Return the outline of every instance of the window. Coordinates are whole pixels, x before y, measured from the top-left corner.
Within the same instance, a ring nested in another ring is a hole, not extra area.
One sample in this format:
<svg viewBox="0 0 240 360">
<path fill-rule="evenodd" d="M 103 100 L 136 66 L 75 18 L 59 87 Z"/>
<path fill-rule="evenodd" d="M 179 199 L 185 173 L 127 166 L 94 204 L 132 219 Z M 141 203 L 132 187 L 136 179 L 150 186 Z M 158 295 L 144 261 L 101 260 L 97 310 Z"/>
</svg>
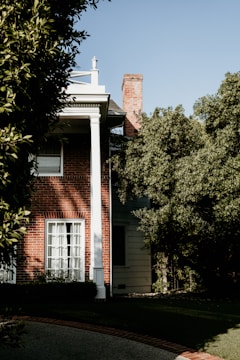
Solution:
<svg viewBox="0 0 240 360">
<path fill-rule="evenodd" d="M 85 281 L 85 251 L 84 220 L 60 220 L 56 221 L 48 220 L 46 222 L 46 272 L 49 279 L 60 278 L 66 281 Z"/>
<path fill-rule="evenodd" d="M 49 137 L 47 140 L 40 149 L 38 154 L 36 158 L 37 166 L 39 175 L 44 176 L 55 175 L 55 176 L 59 175 L 59 176 L 63 174 L 63 149 L 62 144 L 57 137 Z"/>
<path fill-rule="evenodd" d="M 0 283 L 16 283 L 16 247 L 14 247 L 13 251 L 14 251 L 12 255 L 10 253 L 9 256 L 9 260 L 7 264 L 6 261 L 5 263 L 3 254 L 0 254 Z"/>
<path fill-rule="evenodd" d="M 122 266 L 126 265 L 125 245 L 125 226 L 119 225 L 115 226 L 113 226 L 112 233 L 112 257 L 113 265 L 116 266 Z"/>
</svg>

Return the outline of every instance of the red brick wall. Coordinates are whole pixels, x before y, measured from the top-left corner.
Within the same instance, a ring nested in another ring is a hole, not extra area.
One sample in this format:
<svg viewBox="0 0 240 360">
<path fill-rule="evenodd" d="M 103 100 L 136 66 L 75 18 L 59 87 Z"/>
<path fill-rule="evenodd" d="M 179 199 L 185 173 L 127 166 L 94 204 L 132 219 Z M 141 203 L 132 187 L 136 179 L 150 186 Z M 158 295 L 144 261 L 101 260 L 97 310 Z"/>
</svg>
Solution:
<svg viewBox="0 0 240 360">
<path fill-rule="evenodd" d="M 85 271 L 86 277 L 88 279 L 90 263 L 90 135 L 72 135 L 68 137 L 68 142 L 64 143 L 64 176 L 40 177 L 35 180 L 35 189 L 32 201 L 32 216 L 31 221 L 28 227 L 28 231 L 22 244 L 19 245 L 18 252 L 19 262 L 17 272 L 17 281 L 26 281 L 34 278 L 35 275 L 44 271 L 44 265 L 45 219 L 56 219 L 61 218 L 76 219 L 80 218 L 85 220 L 85 262 L 86 266 Z M 106 163 L 108 152 L 107 147 L 108 145 L 106 141 L 102 147 L 102 179 L 103 185 L 102 189 L 103 209 L 103 248 L 104 270 L 105 281 L 108 285 L 110 281 L 110 247 L 109 240 L 110 236 L 109 217 L 108 167 Z"/>
<path fill-rule="evenodd" d="M 123 111 L 127 113 L 126 117 L 125 126 L 125 136 L 134 136 L 140 127 L 139 116 L 142 112 L 142 88 L 143 76 L 140 74 L 125 74 L 123 80 L 122 89 L 123 103 L 122 107 Z"/>
</svg>

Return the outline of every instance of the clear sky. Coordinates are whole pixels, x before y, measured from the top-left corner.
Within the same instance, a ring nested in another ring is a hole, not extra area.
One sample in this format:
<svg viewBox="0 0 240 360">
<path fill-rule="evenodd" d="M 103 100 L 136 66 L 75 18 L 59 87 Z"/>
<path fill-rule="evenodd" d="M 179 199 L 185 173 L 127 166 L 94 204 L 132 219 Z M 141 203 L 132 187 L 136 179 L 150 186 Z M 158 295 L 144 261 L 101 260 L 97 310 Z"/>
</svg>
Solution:
<svg viewBox="0 0 240 360">
<path fill-rule="evenodd" d="M 149 115 L 157 107 L 163 107 L 183 105 L 186 115 L 191 115 L 193 105 L 197 99 L 205 95 L 216 93 L 227 72 L 233 73 L 240 71 L 240 0 L 113 0 L 109 2 L 105 0 L 99 2 L 97 10 L 90 9 L 82 15 L 78 28 L 86 30 L 91 36 L 80 45 L 81 54 L 77 56 L 78 70 L 90 70 L 92 56 L 97 57 L 101 85 L 105 85 L 113 100 L 122 106 L 122 94 L 121 90 L 123 75 L 127 73 L 138 73 L 143 74 L 143 110 Z"/>
</svg>

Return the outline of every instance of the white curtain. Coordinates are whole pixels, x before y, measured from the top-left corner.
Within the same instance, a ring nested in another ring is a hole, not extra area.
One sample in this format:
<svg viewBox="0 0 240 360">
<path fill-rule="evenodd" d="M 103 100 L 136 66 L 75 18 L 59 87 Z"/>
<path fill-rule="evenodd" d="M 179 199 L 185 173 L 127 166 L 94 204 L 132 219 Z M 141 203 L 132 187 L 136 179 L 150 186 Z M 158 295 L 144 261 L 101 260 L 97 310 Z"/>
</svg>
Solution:
<svg viewBox="0 0 240 360">
<path fill-rule="evenodd" d="M 48 272 L 54 277 L 59 277 L 68 278 L 72 280 L 81 280 L 81 224 L 80 222 L 48 222 L 48 231 L 47 258 L 48 256 L 47 264 Z"/>
</svg>

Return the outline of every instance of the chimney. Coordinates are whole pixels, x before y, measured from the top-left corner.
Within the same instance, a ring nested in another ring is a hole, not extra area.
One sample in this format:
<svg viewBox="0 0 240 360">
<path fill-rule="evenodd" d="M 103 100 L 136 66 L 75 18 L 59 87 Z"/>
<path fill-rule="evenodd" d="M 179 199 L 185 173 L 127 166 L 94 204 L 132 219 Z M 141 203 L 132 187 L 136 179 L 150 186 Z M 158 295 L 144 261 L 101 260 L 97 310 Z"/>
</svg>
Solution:
<svg viewBox="0 0 240 360">
<path fill-rule="evenodd" d="M 143 75 L 139 74 L 125 74 L 123 80 L 122 88 L 123 104 L 122 108 L 125 113 L 126 111 L 125 131 L 125 135 L 131 137 L 136 134 L 140 127 L 139 116 L 142 112 L 142 89 Z"/>
</svg>

